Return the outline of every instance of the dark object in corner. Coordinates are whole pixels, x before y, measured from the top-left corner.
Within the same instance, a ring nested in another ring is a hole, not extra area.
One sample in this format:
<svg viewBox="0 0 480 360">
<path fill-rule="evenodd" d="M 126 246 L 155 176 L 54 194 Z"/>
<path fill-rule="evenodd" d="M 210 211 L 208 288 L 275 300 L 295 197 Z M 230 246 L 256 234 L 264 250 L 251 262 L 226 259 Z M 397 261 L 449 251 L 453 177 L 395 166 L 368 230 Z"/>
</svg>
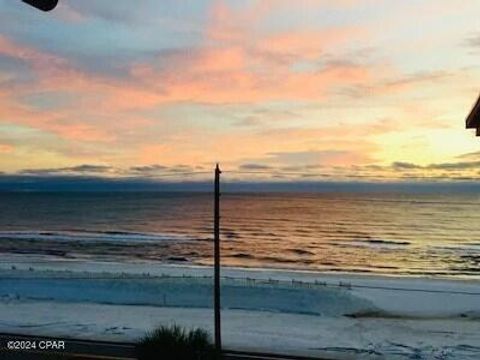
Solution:
<svg viewBox="0 0 480 360">
<path fill-rule="evenodd" d="M 54 9 L 57 5 L 58 4 L 58 0 L 21 0 L 24 2 L 34 7 L 43 11 L 50 11 Z"/>
<path fill-rule="evenodd" d="M 476 135 L 480 137 L 480 96 L 473 108 L 466 120 L 466 128 L 469 129 L 476 129 Z"/>
</svg>

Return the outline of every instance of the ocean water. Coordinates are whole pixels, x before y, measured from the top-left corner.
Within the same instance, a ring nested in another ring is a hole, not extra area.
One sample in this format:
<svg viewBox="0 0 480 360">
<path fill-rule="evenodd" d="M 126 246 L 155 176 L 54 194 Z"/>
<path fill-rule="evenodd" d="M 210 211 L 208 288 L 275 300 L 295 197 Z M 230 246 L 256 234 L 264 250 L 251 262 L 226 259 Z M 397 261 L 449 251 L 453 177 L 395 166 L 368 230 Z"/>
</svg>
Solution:
<svg viewBox="0 0 480 360">
<path fill-rule="evenodd" d="M 231 266 L 385 274 L 395 275 L 440 276 L 480 279 L 480 196 L 472 194 L 326 193 L 226 193 L 221 196 L 222 264 Z M 207 193 L 117 192 L 0 192 L 0 252 L 24 256 L 37 255 L 48 261 L 84 259 L 104 261 L 150 261 L 172 263 L 208 265 L 212 263 L 212 195 Z"/>
</svg>

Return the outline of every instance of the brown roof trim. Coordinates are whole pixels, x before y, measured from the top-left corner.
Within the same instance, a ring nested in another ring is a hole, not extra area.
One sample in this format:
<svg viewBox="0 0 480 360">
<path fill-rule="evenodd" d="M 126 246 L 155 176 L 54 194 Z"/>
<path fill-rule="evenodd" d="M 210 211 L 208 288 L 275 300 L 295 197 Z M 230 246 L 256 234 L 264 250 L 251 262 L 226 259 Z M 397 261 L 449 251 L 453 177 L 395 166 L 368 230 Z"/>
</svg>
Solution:
<svg viewBox="0 0 480 360">
<path fill-rule="evenodd" d="M 479 98 L 468 116 L 466 120 L 466 128 L 468 129 L 475 128 L 479 129 L 480 127 L 480 96 Z"/>
</svg>

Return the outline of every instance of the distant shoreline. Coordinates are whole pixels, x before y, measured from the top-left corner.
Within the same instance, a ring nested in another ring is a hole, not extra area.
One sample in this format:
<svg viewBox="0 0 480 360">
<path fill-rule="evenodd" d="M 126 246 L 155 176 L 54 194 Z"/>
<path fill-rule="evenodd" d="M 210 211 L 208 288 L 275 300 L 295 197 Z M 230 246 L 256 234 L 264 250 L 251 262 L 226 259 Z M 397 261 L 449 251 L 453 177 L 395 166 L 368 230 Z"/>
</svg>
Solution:
<svg viewBox="0 0 480 360">
<path fill-rule="evenodd" d="M 55 254 L 22 254 L 2 253 L 3 259 L 0 263 L 0 270 L 10 270 L 12 266 L 16 269 L 50 270 L 59 270 L 65 265 L 65 269 L 76 269 L 80 271 L 95 271 L 95 269 L 116 270 L 123 268 L 132 271 L 137 274 L 148 273 L 151 268 L 169 270 L 173 269 L 198 270 L 203 273 L 213 272 L 213 265 L 194 263 L 187 261 L 166 261 L 140 260 L 113 258 L 106 260 L 90 258 L 72 258 L 59 256 Z M 257 274 L 267 273 L 272 274 L 285 274 L 289 275 L 296 274 L 301 277 L 308 276 L 314 278 L 318 276 L 323 277 L 358 279 L 411 279 L 439 281 L 468 282 L 477 283 L 480 279 L 480 275 L 469 275 L 425 274 L 385 273 L 369 271 L 354 271 L 330 269 L 326 270 L 303 268 L 269 267 L 249 266 L 221 265 L 224 272 L 251 272 Z M 144 270 L 139 273 L 135 268 Z"/>
</svg>

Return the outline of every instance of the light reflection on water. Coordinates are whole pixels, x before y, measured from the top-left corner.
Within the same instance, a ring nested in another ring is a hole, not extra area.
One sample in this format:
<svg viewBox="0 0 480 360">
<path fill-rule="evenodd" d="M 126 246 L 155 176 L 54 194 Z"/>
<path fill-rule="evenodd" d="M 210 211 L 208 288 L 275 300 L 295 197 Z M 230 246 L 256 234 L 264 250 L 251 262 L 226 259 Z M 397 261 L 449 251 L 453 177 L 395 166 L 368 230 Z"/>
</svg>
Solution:
<svg viewBox="0 0 480 360">
<path fill-rule="evenodd" d="M 480 230 L 477 225 L 480 219 L 480 201 L 468 195 L 396 194 L 391 193 L 359 194 L 337 193 L 313 194 L 222 194 L 222 264 L 236 266 L 288 268 L 333 271 L 370 272 L 390 274 L 435 274 L 457 276 L 480 276 Z M 210 194 L 179 193 L 5 193 L 0 195 L 3 205 L 0 209 L 0 251 L 14 253 L 31 253 L 72 258 L 83 256 L 106 259 L 143 259 L 204 264 L 211 264 L 212 199 Z"/>
</svg>

